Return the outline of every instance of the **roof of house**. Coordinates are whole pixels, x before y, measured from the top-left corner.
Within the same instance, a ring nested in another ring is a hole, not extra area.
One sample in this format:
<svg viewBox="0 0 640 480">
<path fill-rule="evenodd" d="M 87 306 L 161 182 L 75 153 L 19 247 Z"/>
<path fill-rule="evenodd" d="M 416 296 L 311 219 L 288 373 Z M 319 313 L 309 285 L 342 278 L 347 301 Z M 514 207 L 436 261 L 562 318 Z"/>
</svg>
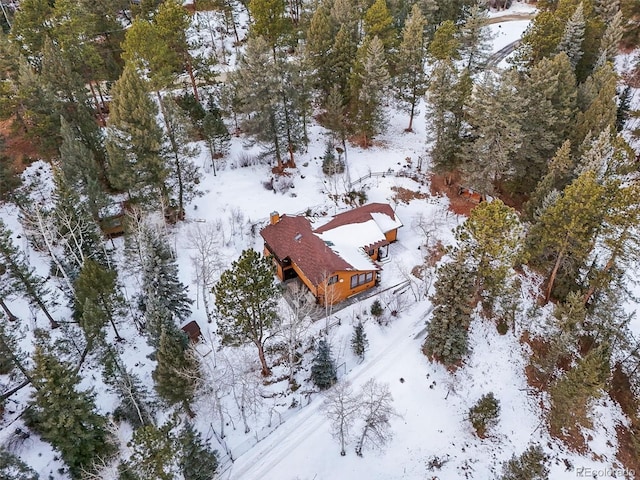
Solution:
<svg viewBox="0 0 640 480">
<path fill-rule="evenodd" d="M 318 234 L 344 225 L 364 223 L 370 220 L 374 220 L 383 234 L 404 225 L 396 216 L 392 208 L 389 204 L 377 203 L 370 203 L 354 209 L 335 215 L 332 220 L 315 230 Z"/>
<path fill-rule="evenodd" d="M 328 223 L 314 230 L 306 217 L 282 215 L 277 223 L 268 225 L 260 232 L 272 253 L 281 260 L 289 257 L 314 285 L 318 285 L 324 281 L 327 276 L 337 271 L 371 271 L 380 269 L 365 252 L 363 248 L 371 249 L 386 243 L 385 233 L 402 225 L 389 205 L 381 204 L 370 204 L 336 216 Z"/>
</svg>

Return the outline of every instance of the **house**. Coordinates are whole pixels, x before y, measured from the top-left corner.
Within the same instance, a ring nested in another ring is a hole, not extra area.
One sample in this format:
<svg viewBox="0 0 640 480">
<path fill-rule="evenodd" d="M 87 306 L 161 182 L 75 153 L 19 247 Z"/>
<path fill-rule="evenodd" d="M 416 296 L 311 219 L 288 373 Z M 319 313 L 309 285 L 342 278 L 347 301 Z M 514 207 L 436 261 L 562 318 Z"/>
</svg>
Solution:
<svg viewBox="0 0 640 480">
<path fill-rule="evenodd" d="M 379 279 L 380 266 L 377 262 L 387 256 L 389 244 L 397 239 L 397 230 L 403 225 L 389 204 L 372 203 L 337 215 L 327 223 L 315 229 L 307 218 L 303 216 L 280 215 L 276 212 L 271 213 L 270 224 L 260 231 L 265 243 L 264 254 L 272 258 L 276 267 L 277 276 L 283 281 L 298 277 L 306 286 L 320 304 L 334 304 L 375 286 Z"/>
</svg>

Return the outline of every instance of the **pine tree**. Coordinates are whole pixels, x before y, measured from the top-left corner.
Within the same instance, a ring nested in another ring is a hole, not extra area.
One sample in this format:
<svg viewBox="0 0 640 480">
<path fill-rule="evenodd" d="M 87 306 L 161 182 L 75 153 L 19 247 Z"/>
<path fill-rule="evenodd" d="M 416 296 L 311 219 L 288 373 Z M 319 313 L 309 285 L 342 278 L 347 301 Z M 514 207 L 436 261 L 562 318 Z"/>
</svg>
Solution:
<svg viewBox="0 0 640 480">
<path fill-rule="evenodd" d="M 17 174 L 10 158 L 6 156 L 6 147 L 4 138 L 0 138 L 0 201 L 5 201 L 11 198 L 12 194 L 21 184 L 21 179 Z"/>
<path fill-rule="evenodd" d="M 353 353 L 361 359 L 364 359 L 365 353 L 368 347 L 368 341 L 364 330 L 364 326 L 360 320 L 354 327 L 354 331 L 351 340 L 351 345 Z"/>
<path fill-rule="evenodd" d="M 370 42 L 364 42 L 358 54 L 359 62 L 352 74 L 351 92 L 357 99 L 354 108 L 354 130 L 363 138 L 362 143 L 365 147 L 369 145 L 370 141 L 376 134 L 380 133 L 385 129 L 387 118 L 382 109 L 383 93 L 389 85 L 389 76 L 383 43 L 378 37 L 374 37 Z"/>
<path fill-rule="evenodd" d="M 60 149 L 60 161 L 62 173 L 69 187 L 86 199 L 87 207 L 94 218 L 99 218 L 99 212 L 108 202 L 101 183 L 105 175 L 103 166 L 98 164 L 94 154 L 80 139 L 77 129 L 62 117 L 60 134 L 62 138 Z"/>
<path fill-rule="evenodd" d="M 111 324 L 117 341 L 123 341 L 119 334 L 116 324 L 117 319 L 123 312 L 125 305 L 124 299 L 120 293 L 117 281 L 117 272 L 107 268 L 88 258 L 83 265 L 78 277 L 75 281 L 75 300 L 74 315 L 79 321 L 86 333 L 86 328 L 102 330 L 107 322 Z M 84 309 L 88 304 L 92 309 L 92 314 L 88 314 Z M 89 327 L 89 321 L 94 325 Z"/>
<path fill-rule="evenodd" d="M 515 171 L 515 178 L 511 185 L 510 190 L 526 193 L 532 191 L 540 179 L 546 174 L 548 162 L 574 129 L 577 97 L 576 80 L 567 56 L 561 53 L 552 58 L 540 61 L 522 81 L 519 89 L 523 110 L 526 114 L 522 120 L 522 129 L 524 137 L 514 163 Z"/>
<path fill-rule="evenodd" d="M 453 367 L 461 362 L 468 351 L 468 329 L 471 321 L 473 285 L 473 277 L 462 259 L 452 262 L 448 263 L 439 268 L 437 279 L 435 285 L 435 293 L 432 299 L 434 309 L 428 326 L 427 337 L 422 348 L 423 353 L 429 357 L 449 367 Z"/>
<path fill-rule="evenodd" d="M 209 446 L 205 444 L 200 433 L 194 429 L 189 422 L 181 432 L 179 436 L 179 440 L 181 448 L 179 464 L 184 480 L 210 480 L 217 470 L 218 464 L 217 451 L 211 450 Z"/>
<path fill-rule="evenodd" d="M 508 272 L 515 264 L 524 232 L 515 209 L 506 206 L 501 200 L 497 199 L 491 202 L 483 202 L 471 211 L 468 220 L 455 230 L 455 236 L 458 241 L 458 248 L 466 259 L 466 265 L 476 271 L 475 284 L 475 294 L 481 294 L 485 306 L 491 307 L 496 299 L 500 296 L 505 286 Z"/>
<path fill-rule="evenodd" d="M 590 134 L 595 137 L 615 126 L 617 110 L 616 99 L 616 93 L 617 75 L 610 64 L 606 64 L 599 68 L 580 86 L 578 98 L 580 110 L 577 115 L 575 128 L 571 136 L 572 144 L 579 147 Z"/>
<path fill-rule="evenodd" d="M 250 0 L 249 5 L 249 11 L 253 21 L 250 28 L 250 35 L 254 38 L 263 37 L 269 48 L 274 51 L 286 38 L 291 32 L 292 23 L 285 16 L 285 3 L 280 0 Z"/>
<path fill-rule="evenodd" d="M 218 283 L 213 288 L 216 306 L 219 312 L 218 327 L 223 343 L 233 345 L 240 345 L 247 341 L 253 343 L 257 348 L 263 375 L 270 375 L 270 370 L 267 364 L 264 352 L 264 346 L 269 336 L 269 330 L 277 319 L 276 307 L 278 300 L 278 290 L 275 284 L 272 262 L 251 249 L 242 251 L 240 258 L 232 263 L 231 268 L 223 272 Z"/>
<path fill-rule="evenodd" d="M 372 40 L 374 37 L 378 37 L 382 43 L 384 53 L 389 53 L 397 42 L 397 33 L 393 24 L 393 18 L 387 6 L 386 0 L 375 0 L 365 13 L 364 18 L 364 31 L 367 39 Z"/>
<path fill-rule="evenodd" d="M 334 85 L 338 85 L 340 94 L 344 100 L 344 104 L 350 104 L 352 99 L 352 93 L 349 88 L 349 83 L 350 73 L 356 59 L 358 47 L 352 31 L 348 28 L 346 24 L 342 24 L 335 37 L 335 41 L 332 48 L 332 54 L 329 61 L 331 77 Z"/>
<path fill-rule="evenodd" d="M 475 73 L 479 71 L 486 63 L 491 52 L 492 46 L 491 40 L 492 40 L 491 32 L 487 25 L 488 15 L 488 11 L 481 5 L 476 4 L 471 6 L 463 24 L 461 25 L 458 37 L 460 42 L 460 55 L 466 67 L 470 72 Z"/>
<path fill-rule="evenodd" d="M 556 200 L 541 213 L 536 224 L 528 232 L 526 243 L 531 256 L 530 262 L 549 271 L 545 296 L 546 302 L 550 299 L 558 276 L 565 281 L 573 281 L 575 270 L 580 267 L 590 253 L 594 243 L 594 236 L 603 219 L 603 215 L 606 209 L 604 187 L 598 183 L 594 171 L 586 171 L 570 184 Z"/>
<path fill-rule="evenodd" d="M 494 193 L 498 185 L 508 183 L 515 175 L 513 161 L 522 146 L 525 135 L 522 114 L 516 82 L 515 75 L 507 73 L 500 80 L 488 71 L 484 76 L 484 80 L 475 86 L 475 90 L 466 113 L 466 119 L 470 126 L 474 140 L 468 147 L 468 159 L 462 166 L 471 186 L 483 192 Z"/>
<path fill-rule="evenodd" d="M 609 356 L 609 347 L 600 345 L 589 352 L 570 370 L 550 387 L 551 408 L 549 414 L 550 432 L 556 436 L 570 435 L 581 427 L 591 428 L 591 423 L 588 417 L 589 402 L 593 399 L 601 396 L 610 373 Z"/>
<path fill-rule="evenodd" d="M 144 239 L 144 253 L 142 273 L 142 289 L 143 295 L 141 299 L 146 322 L 146 331 L 149 344 L 158 347 L 161 332 L 165 327 L 169 332 L 176 327 L 176 321 L 182 322 L 188 319 L 191 314 L 191 307 L 192 301 L 186 294 L 187 287 L 182 284 L 178 275 L 178 268 L 172 251 L 165 241 L 158 232 L 147 230 Z"/>
<path fill-rule="evenodd" d="M 546 465 L 548 461 L 548 457 L 544 452 L 540 445 L 531 445 L 519 456 L 514 456 L 502 466 L 502 474 L 499 480 L 549 480 L 549 469 Z"/>
<path fill-rule="evenodd" d="M 8 480 L 39 480 L 39 474 L 17 456 L 3 448 L 0 448 L 0 478 Z"/>
<path fill-rule="evenodd" d="M 60 325 L 53 318 L 48 310 L 47 303 L 45 298 L 48 292 L 45 286 L 45 280 L 37 276 L 32 268 L 28 265 L 23 253 L 13 244 L 11 237 L 11 232 L 0 218 L 0 259 L 2 259 L 7 276 L 11 283 L 14 292 L 22 292 L 30 303 L 39 307 L 49 321 L 51 328 L 56 328 Z"/>
<path fill-rule="evenodd" d="M 412 7 L 411 13 L 404 27 L 402 34 L 402 41 L 399 47 L 398 58 L 396 65 L 396 75 L 395 80 L 392 84 L 395 98 L 403 110 L 408 111 L 410 116 L 407 131 L 412 131 L 414 116 L 418 114 L 417 105 L 426 92 L 427 88 L 427 76 L 425 70 L 426 52 L 426 42 L 424 33 L 426 24 L 426 20 L 417 4 Z"/>
<path fill-rule="evenodd" d="M 211 159 L 214 176 L 216 176 L 216 159 L 225 156 L 229 150 L 231 141 L 229 132 L 222 118 L 221 112 L 216 103 L 213 96 L 210 96 L 207 102 L 207 107 L 205 115 L 202 121 L 202 132 L 208 147 Z"/>
<path fill-rule="evenodd" d="M 615 124 L 617 132 L 621 132 L 630 116 L 631 98 L 631 88 L 627 85 L 618 95 L 618 105 L 616 113 L 616 120 Z"/>
<path fill-rule="evenodd" d="M 332 357 L 330 345 L 328 344 L 326 340 L 323 339 L 318 342 L 318 346 L 316 354 L 314 357 L 311 369 L 311 378 L 313 382 L 321 391 L 329 388 L 337 382 L 337 376 L 335 364 Z"/>
<path fill-rule="evenodd" d="M 170 421 L 158 427 L 152 424 L 141 427 L 134 431 L 132 439 L 128 445 L 131 450 L 130 458 L 121 466 L 121 479 L 134 480 L 150 479 L 159 480 L 174 480 L 180 476 L 180 470 L 178 465 L 180 448 L 179 441 L 174 431 L 175 424 Z"/>
<path fill-rule="evenodd" d="M 162 144 L 162 132 L 156 121 L 157 109 L 148 94 L 146 84 L 139 76 L 132 64 L 127 64 L 120 78 L 113 87 L 106 141 L 108 156 L 107 174 L 111 185 L 115 188 L 128 193 L 130 198 L 139 203 L 166 201 L 168 196 L 166 182 L 168 171 L 161 154 Z"/>
<path fill-rule="evenodd" d="M 624 32 L 623 19 L 623 15 L 621 11 L 618 11 L 610 20 L 606 22 L 606 29 L 601 39 L 598 54 L 598 62 L 604 61 L 613 63 L 618 52 L 620 42 L 621 42 Z"/>
<path fill-rule="evenodd" d="M 169 206 L 177 209 L 177 219 L 183 219 L 185 205 L 199 195 L 197 185 L 200 181 L 200 176 L 197 168 L 192 161 L 199 153 L 199 149 L 189 145 L 190 135 L 189 120 L 173 97 L 168 100 L 160 99 L 169 146 L 167 154 L 168 160 L 168 170 L 167 185 L 173 196 L 169 201 Z"/>
<path fill-rule="evenodd" d="M 434 37 L 428 48 L 429 56 L 435 61 L 448 61 L 460 58 L 460 43 L 456 36 L 457 30 L 454 22 L 449 20 L 439 25 L 434 35 Z"/>
<path fill-rule="evenodd" d="M 198 371 L 199 367 L 195 358 L 188 353 L 188 339 L 184 333 L 175 328 L 170 330 L 163 328 L 156 353 L 157 365 L 152 375 L 156 390 L 161 397 L 171 405 L 181 404 L 189 415 L 193 416 L 190 406 L 194 398 L 196 380 L 199 375 Z"/>
<path fill-rule="evenodd" d="M 492 391 L 484 395 L 469 409 L 469 420 L 474 428 L 479 438 L 486 438 L 488 429 L 494 428 L 498 421 L 500 410 L 500 403 L 495 397 Z"/>
<path fill-rule="evenodd" d="M 470 98 L 472 82 L 468 71 L 458 72 L 454 63 L 448 59 L 436 62 L 431 73 L 429 90 L 427 96 L 427 105 L 426 114 L 428 119 L 427 140 L 434 143 L 430 152 L 435 172 L 441 174 L 450 172 L 456 169 L 461 163 L 464 142 L 462 136 L 463 111 Z"/>
<path fill-rule="evenodd" d="M 306 61 L 310 68 L 314 73 L 314 87 L 321 91 L 323 99 L 328 95 L 331 88 L 335 81 L 332 75 L 331 66 L 332 68 L 333 47 L 336 35 L 338 30 L 331 17 L 331 2 L 325 1 L 319 5 L 312 16 L 307 34 L 307 41 L 305 51 Z"/>
<path fill-rule="evenodd" d="M 584 40 L 585 26 L 585 22 L 583 4 L 579 3 L 575 11 L 567 23 L 563 35 L 557 48 L 557 52 L 566 52 L 573 69 L 576 68 L 583 54 L 582 45 Z"/>
<path fill-rule="evenodd" d="M 31 372 L 32 382 L 35 389 L 31 396 L 29 407 L 25 415 L 27 424 L 45 440 L 53 445 L 61 454 L 73 477 L 78 477 L 83 468 L 89 470 L 93 461 L 98 457 L 107 458 L 114 450 L 106 428 L 106 419 L 97 413 L 94 399 L 95 395 L 90 391 L 81 391 L 77 389 L 80 379 L 73 366 L 57 359 L 55 354 L 45 351 L 45 345 L 38 345 L 33 356 L 34 367 Z"/>
</svg>

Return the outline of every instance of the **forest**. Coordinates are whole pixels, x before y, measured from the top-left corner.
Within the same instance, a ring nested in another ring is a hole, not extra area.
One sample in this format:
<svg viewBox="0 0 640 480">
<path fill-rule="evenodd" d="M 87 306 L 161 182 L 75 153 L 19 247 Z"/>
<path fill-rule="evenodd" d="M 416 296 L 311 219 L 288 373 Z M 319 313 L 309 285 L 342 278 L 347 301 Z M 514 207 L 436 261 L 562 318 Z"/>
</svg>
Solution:
<svg viewBox="0 0 640 480">
<path fill-rule="evenodd" d="M 629 480 L 640 474 L 640 322 L 638 318 L 640 241 L 640 3 L 634 0 L 192 0 L 3 0 L 0 25 L 0 478 L 11 480 L 58 479 L 163 480 L 348 478 L 555 479 L 610 472 Z M 403 223 L 375 290 L 338 305 L 316 303 L 303 288 L 281 284 L 259 234 L 270 212 L 300 215 L 315 223 L 371 201 L 390 203 Z M 502 50 L 495 46 L 511 22 L 527 24 Z"/>
</svg>

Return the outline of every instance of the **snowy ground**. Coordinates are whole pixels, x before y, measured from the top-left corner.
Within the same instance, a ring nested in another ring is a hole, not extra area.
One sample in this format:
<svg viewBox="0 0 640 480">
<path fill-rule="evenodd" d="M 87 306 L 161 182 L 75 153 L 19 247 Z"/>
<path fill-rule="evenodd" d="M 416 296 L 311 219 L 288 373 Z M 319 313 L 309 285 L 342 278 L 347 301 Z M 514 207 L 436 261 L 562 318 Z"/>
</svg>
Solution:
<svg viewBox="0 0 640 480">
<path fill-rule="evenodd" d="M 476 319 L 471 328 L 472 355 L 454 375 L 427 360 L 420 351 L 431 306 L 424 293 L 429 279 L 399 291 L 392 289 L 378 295 L 387 308 L 388 325 L 380 325 L 368 314 L 373 297 L 331 314 L 329 336 L 341 380 L 350 382 L 356 390 L 370 378 L 389 384 L 399 416 L 391 420 L 394 437 L 383 450 L 365 450 L 363 459 L 355 456 L 353 441 L 342 458 L 322 410 L 323 396 L 309 393 L 308 371 L 299 374 L 300 391 L 285 395 L 286 380 L 265 389 L 272 395 L 251 419 L 251 431 L 245 434 L 228 393 L 227 408 L 236 425 L 227 422 L 227 438 L 220 444 L 214 436 L 218 420 L 205 398 L 197 406 L 197 426 L 220 452 L 230 451 L 235 461 L 223 454 L 221 477 L 226 480 L 431 479 L 492 479 L 504 461 L 524 450 L 530 442 L 540 443 L 552 457 L 551 480 L 576 478 L 575 467 L 609 468 L 615 465 L 615 423 L 622 415 L 610 402 L 602 401 L 595 410 L 591 457 L 577 456 L 550 438 L 540 419 L 543 400 L 528 389 L 523 372 L 527 354 L 515 334 L 499 335 L 492 323 Z M 395 201 L 393 186 L 428 194 L 425 160 L 417 171 L 425 148 L 425 121 L 423 112 L 414 121 L 414 133 L 405 133 L 408 117 L 394 111 L 389 113 L 389 128 L 374 147 L 364 150 L 350 145 L 348 152 L 348 177 L 327 179 L 320 169 L 327 136 L 320 127 L 311 126 L 309 151 L 297 156 L 298 169 L 291 172 L 289 188 L 277 193 L 263 186 L 272 178 L 268 165 L 236 168 L 240 156 L 258 152 L 238 137 L 217 176 L 213 176 L 205 147 L 197 161 L 204 173 L 200 186 L 204 194 L 187 208 L 187 220 L 167 232 L 177 252 L 181 278 L 194 300 L 199 294 L 193 280 L 189 230 L 210 226 L 218 232 L 216 247 L 222 263 L 227 265 L 246 248 L 263 249 L 258 231 L 273 210 L 289 214 L 300 213 L 310 209 L 332 215 L 347 208 L 328 199 L 328 194 L 345 191 L 343 186 L 373 172 L 404 172 L 416 175 L 419 182 L 390 174 L 380 177 L 374 176 L 352 186 L 365 189 L 369 201 L 390 202 L 403 222 L 398 242 L 391 247 L 391 261 L 384 266 L 382 289 L 404 282 L 411 268 L 424 262 L 421 245 L 439 240 L 448 245 L 452 240 L 451 230 L 463 220 L 447 211 L 447 199 L 429 197 L 405 203 Z M 487 439 L 479 441 L 466 418 L 467 410 L 481 395 L 492 391 L 501 402 L 500 423 Z M 49 446 L 32 437 L 16 451 L 45 478 L 63 479 L 56 471 L 60 465 Z M 127 361 L 151 385 L 152 362 L 147 359 L 148 348 L 130 324 L 122 334 L 132 340 L 127 346 Z M 213 325 L 207 323 L 200 297 L 192 317 L 201 325 L 206 341 L 201 347 L 208 362 L 221 361 Z M 520 37 L 528 22 L 522 20 L 493 24 L 496 51 Z M 348 345 L 355 321 L 363 320 L 370 345 L 364 363 L 353 356 Z M 103 389 L 98 374 L 85 370 L 85 387 L 95 386 L 101 411 L 112 411 L 114 398 Z M 11 305 L 27 322 L 24 336 L 25 348 L 29 347 L 37 313 L 17 299 Z M 22 422 L 9 412 L 0 428 L 0 443 L 5 442 Z M 15 210 L 2 206 L 0 214 L 14 231 L 20 232 Z M 30 258 L 43 275 L 48 271 L 48 259 L 34 251 Z M 133 276 L 122 276 L 129 296 L 138 288 Z M 508 13 L 532 11 L 530 7 L 517 1 Z M 59 305 L 53 315 L 60 320 L 69 314 L 66 305 Z M 317 337 L 326 324 L 322 319 L 313 325 L 310 332 Z M 15 406 L 27 400 L 27 389 L 14 398 Z M 441 469 L 428 466 L 434 459 L 442 461 Z M 518 328 L 522 328 L 527 315 L 524 307 Z M 17 244 L 29 249 L 23 235 Z M 396 317 L 388 314 L 392 308 L 400 311 Z M 121 437 L 127 439 L 131 432 L 121 431 Z M 121 251 L 121 238 L 114 245 Z M 574 468 L 566 469 L 565 458 Z M 288 408 L 295 398 L 297 407 Z M 268 428 L 267 418 L 275 419 Z"/>
</svg>

